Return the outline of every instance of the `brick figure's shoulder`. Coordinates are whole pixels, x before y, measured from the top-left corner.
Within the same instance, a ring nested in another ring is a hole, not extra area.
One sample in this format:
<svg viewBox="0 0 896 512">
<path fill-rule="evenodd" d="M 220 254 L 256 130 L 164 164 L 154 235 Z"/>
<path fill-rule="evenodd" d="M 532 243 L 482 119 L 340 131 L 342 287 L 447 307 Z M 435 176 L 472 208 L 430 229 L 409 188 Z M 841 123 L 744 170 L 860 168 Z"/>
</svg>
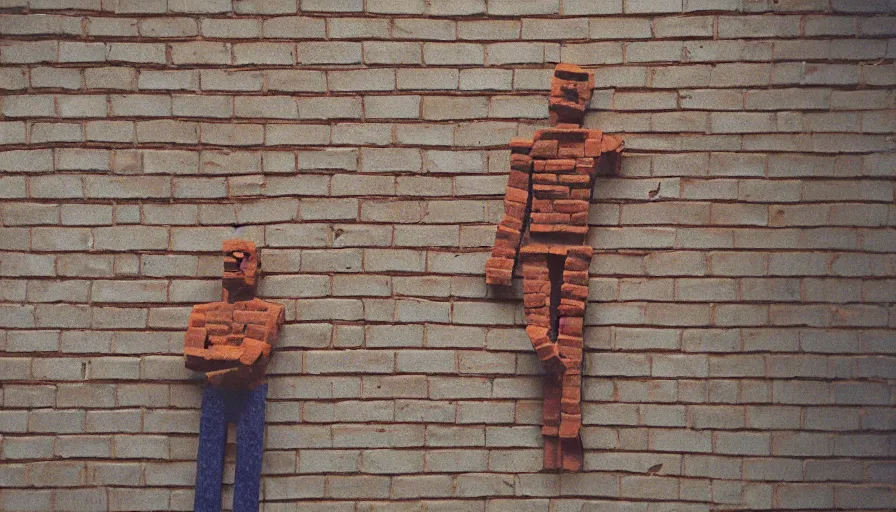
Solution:
<svg viewBox="0 0 896 512">
<path fill-rule="evenodd" d="M 193 306 L 192 311 L 194 313 L 200 313 L 204 314 L 213 311 L 219 311 L 227 309 L 232 309 L 232 305 L 222 301 L 199 304 Z"/>
<path fill-rule="evenodd" d="M 241 301 L 234 303 L 236 311 L 245 311 L 247 315 L 258 319 L 262 319 L 266 322 L 272 319 L 278 324 L 282 324 L 285 319 L 285 307 L 279 304 L 262 300 L 257 298 L 249 301 Z"/>
<path fill-rule="evenodd" d="M 511 138 L 509 145 L 512 151 L 522 153 L 527 153 L 534 143 L 534 139 L 520 138 Z"/>
</svg>

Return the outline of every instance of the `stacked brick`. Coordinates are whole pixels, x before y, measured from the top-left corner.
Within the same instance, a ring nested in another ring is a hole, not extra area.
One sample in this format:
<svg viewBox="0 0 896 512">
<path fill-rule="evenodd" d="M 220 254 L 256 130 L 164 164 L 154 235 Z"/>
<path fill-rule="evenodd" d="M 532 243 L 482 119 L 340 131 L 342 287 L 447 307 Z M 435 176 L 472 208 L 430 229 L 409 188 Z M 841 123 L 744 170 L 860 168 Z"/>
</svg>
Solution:
<svg viewBox="0 0 896 512">
<path fill-rule="evenodd" d="M 202 411 L 197 456 L 193 511 L 200 512 L 221 510 L 228 425 L 233 423 L 236 433 L 236 464 L 232 499 L 228 501 L 234 512 L 257 512 L 259 508 L 263 456 L 267 386 L 264 382 L 265 372 L 280 326 L 285 320 L 283 306 L 255 298 L 260 271 L 260 260 L 255 244 L 242 240 L 224 240 L 222 249 L 224 260 L 222 301 L 198 305 L 193 308 L 184 342 L 185 367 L 203 372 L 207 383 L 203 390 Z"/>
<path fill-rule="evenodd" d="M 229 366 L 238 363 L 249 368 L 261 359 L 265 360 L 269 358 L 272 346 L 268 341 L 273 341 L 278 317 L 282 319 L 283 313 L 282 308 L 272 309 L 270 304 L 260 300 L 233 304 L 223 303 L 212 303 L 196 306 L 190 316 L 188 330 L 185 341 L 185 355 L 187 359 L 187 367 L 193 370 L 207 372 L 209 381 L 219 386 L 224 376 L 235 372 L 238 367 L 222 369 L 218 366 Z"/>
<path fill-rule="evenodd" d="M 892 2 L 884 0 L 451 0 L 166 0 L 6 0 L 0 8 L 0 510 L 192 510 L 200 389 L 183 364 L 183 337 L 194 304 L 220 301 L 221 241 L 236 238 L 254 241 L 265 257 L 258 298 L 284 305 L 285 321 L 270 365 L 263 491 L 264 510 L 343 511 L 400 509 L 440 511 L 602 510 L 613 511 L 801 510 L 878 511 L 893 509 L 894 283 L 894 66 Z M 549 88 L 557 62 L 575 63 L 596 76 L 583 128 L 617 134 L 627 142 L 620 171 L 596 177 L 583 246 L 593 247 L 583 328 L 581 472 L 544 472 L 542 427 L 545 371 L 528 338 L 521 278 L 511 288 L 487 287 L 483 275 L 501 218 L 512 155 L 507 143 L 550 127 Z"/>
<path fill-rule="evenodd" d="M 622 142 L 597 130 L 581 129 L 594 84 L 594 75 L 576 66 L 561 64 L 554 70 L 549 106 L 552 129 L 538 131 L 532 140 L 518 139 L 511 141 L 511 167 L 505 199 L 505 215 L 498 227 L 491 258 L 486 263 L 486 281 L 490 284 L 509 285 L 519 256 L 522 261 L 523 289 L 527 333 L 539 359 L 547 372 L 544 394 L 544 469 L 582 470 L 584 454 L 580 433 L 582 422 L 581 399 L 581 374 L 583 355 L 583 326 L 589 279 L 588 271 L 594 250 L 585 244 L 590 201 L 598 168 L 618 170 Z M 551 263 L 557 266 L 557 276 L 551 276 Z"/>
<path fill-rule="evenodd" d="M 184 341 L 184 352 L 186 368 L 204 373 L 210 385 L 232 388 L 254 387 L 262 383 L 271 354 L 272 347 L 279 334 L 279 330 L 285 319 L 284 308 L 280 305 L 255 298 L 258 276 L 260 268 L 257 250 L 253 243 L 239 240 L 226 240 L 223 244 L 224 259 L 223 292 L 222 301 L 197 305 L 192 309 Z"/>
</svg>

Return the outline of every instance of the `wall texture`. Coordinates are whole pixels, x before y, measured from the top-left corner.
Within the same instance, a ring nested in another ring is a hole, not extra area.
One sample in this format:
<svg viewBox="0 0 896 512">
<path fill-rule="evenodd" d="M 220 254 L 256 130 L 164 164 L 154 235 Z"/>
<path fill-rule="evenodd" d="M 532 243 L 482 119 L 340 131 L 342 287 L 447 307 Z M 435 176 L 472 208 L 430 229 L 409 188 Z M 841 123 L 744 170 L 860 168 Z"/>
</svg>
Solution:
<svg viewBox="0 0 896 512">
<path fill-rule="evenodd" d="M 264 488 L 265 511 L 700 511 L 790 509 L 893 510 L 896 504 L 896 210 L 893 205 L 896 170 L 896 2 L 889 0 L 308 0 L 0 0 L 0 87 L 3 91 L 0 130 L 0 510 L 190 510 L 200 388 L 182 367 L 182 338 L 191 304 L 218 299 L 221 239 L 240 236 L 259 243 L 266 273 L 260 295 L 287 306 L 287 324 L 271 369 Z M 591 302 L 586 317 L 585 473 L 541 474 L 539 367 L 522 328 L 520 290 L 498 297 L 484 286 L 483 267 L 500 214 L 510 138 L 547 125 L 547 94 L 553 64 L 562 60 L 595 69 L 597 86 L 586 126 L 624 135 L 628 149 L 620 175 L 598 181 L 592 213 Z"/>
</svg>

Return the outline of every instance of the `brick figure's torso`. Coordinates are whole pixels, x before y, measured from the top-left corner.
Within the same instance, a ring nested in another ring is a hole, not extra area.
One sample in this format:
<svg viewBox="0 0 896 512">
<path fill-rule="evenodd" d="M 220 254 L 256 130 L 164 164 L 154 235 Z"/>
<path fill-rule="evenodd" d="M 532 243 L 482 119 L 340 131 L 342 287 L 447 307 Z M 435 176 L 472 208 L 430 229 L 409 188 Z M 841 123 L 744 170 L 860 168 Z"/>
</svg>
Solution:
<svg viewBox="0 0 896 512">
<path fill-rule="evenodd" d="M 252 367 L 262 372 L 278 335 L 279 327 L 283 322 L 283 306 L 257 299 L 248 301 L 226 302 L 215 302 L 194 306 L 190 319 L 185 341 L 185 354 L 187 358 L 187 366 L 195 370 L 210 372 L 209 379 L 214 383 L 215 374 L 222 375 L 228 370 Z M 258 371 L 253 371 L 253 378 L 258 377 Z"/>
<path fill-rule="evenodd" d="M 514 149 L 511 163 L 531 169 L 531 211 L 529 217 L 528 232 L 523 242 L 558 244 L 578 246 L 584 244 L 588 230 L 589 205 L 602 147 L 602 133 L 598 130 L 576 129 L 545 129 L 536 133 L 528 153 Z"/>
<path fill-rule="evenodd" d="M 190 327 L 204 328 L 210 344 L 216 346 L 240 346 L 246 338 L 262 341 L 269 341 L 277 331 L 277 314 L 283 310 L 281 306 L 261 300 L 257 299 L 249 301 L 240 301 L 232 303 L 222 302 L 215 302 L 197 305 L 193 309 L 194 314 L 200 314 L 204 316 L 204 322 L 197 316 L 191 315 Z"/>
</svg>

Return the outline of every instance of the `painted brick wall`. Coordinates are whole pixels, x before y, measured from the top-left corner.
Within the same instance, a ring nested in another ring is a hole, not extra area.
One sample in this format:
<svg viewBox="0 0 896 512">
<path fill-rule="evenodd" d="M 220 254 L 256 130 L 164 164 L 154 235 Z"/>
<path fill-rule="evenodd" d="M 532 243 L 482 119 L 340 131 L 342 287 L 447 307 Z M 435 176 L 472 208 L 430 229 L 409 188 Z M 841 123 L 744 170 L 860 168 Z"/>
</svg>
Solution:
<svg viewBox="0 0 896 512">
<path fill-rule="evenodd" d="M 287 306 L 287 323 L 271 371 L 264 489 L 265 511 L 604 511 L 637 512 L 788 509 L 893 510 L 896 506 L 896 210 L 893 205 L 896 170 L 896 2 L 889 0 L 222 0 L 1 0 L 0 145 L 0 506 L 2 510 L 190 510 L 200 390 L 182 367 L 182 337 L 191 304 L 218 299 L 221 239 L 239 236 L 259 243 L 266 275 L 260 295 Z M 522 327 L 521 290 L 497 297 L 484 286 L 483 267 L 501 211 L 509 139 L 545 127 L 551 68 L 560 60 L 595 69 L 597 86 L 586 125 L 624 135 L 628 149 L 620 175 L 598 181 L 591 215 L 593 259 L 584 396 L 586 472 L 568 475 L 541 473 L 539 368 Z"/>
</svg>

